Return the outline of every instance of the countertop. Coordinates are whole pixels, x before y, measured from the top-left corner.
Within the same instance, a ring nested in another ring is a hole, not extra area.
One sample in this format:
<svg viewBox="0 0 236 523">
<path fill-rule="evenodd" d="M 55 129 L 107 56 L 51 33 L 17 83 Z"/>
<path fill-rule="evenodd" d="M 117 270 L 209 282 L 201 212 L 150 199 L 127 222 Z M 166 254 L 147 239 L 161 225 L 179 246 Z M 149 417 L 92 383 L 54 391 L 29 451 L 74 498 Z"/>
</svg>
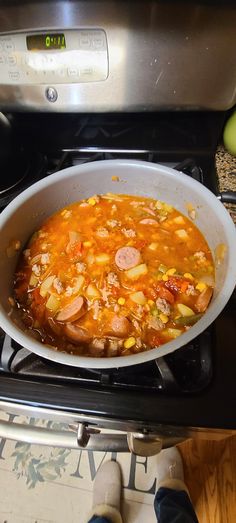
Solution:
<svg viewBox="0 0 236 523">
<path fill-rule="evenodd" d="M 225 191 L 229 190 L 236 191 L 236 157 L 234 157 L 226 151 L 223 145 L 219 145 L 217 149 L 216 156 L 216 166 L 219 183 L 219 191 Z M 236 225 L 236 206 L 229 204 L 224 204 L 230 213 L 232 218 Z"/>
</svg>

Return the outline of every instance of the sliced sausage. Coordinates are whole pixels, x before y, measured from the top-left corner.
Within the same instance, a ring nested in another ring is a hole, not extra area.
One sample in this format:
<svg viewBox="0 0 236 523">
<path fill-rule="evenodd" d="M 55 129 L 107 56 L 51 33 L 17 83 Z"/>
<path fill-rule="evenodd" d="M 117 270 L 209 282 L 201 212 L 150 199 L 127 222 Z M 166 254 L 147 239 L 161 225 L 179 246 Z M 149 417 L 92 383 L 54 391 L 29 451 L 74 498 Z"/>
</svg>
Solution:
<svg viewBox="0 0 236 523">
<path fill-rule="evenodd" d="M 128 336 L 130 329 L 131 325 L 129 321 L 126 317 L 122 316 L 114 315 L 109 323 L 106 327 L 106 334 L 108 334 L 116 337 L 120 337 L 122 338 Z"/>
<path fill-rule="evenodd" d="M 75 321 L 85 314 L 87 309 L 87 307 L 85 299 L 81 296 L 77 296 L 74 300 L 62 309 L 57 315 L 56 320 L 62 322 L 71 322 Z"/>
<path fill-rule="evenodd" d="M 158 225 L 158 222 L 154 219 L 150 218 L 146 218 L 144 219 L 143 219 L 139 222 L 140 224 L 151 225 Z"/>
<path fill-rule="evenodd" d="M 202 291 L 198 297 L 195 304 L 195 309 L 199 312 L 205 312 L 209 304 L 212 297 L 213 291 L 214 290 L 210 287 L 208 287 Z"/>
<path fill-rule="evenodd" d="M 94 338 L 90 344 L 89 345 L 89 350 L 90 354 L 94 357 L 102 357 L 104 354 L 106 342 L 106 339 L 104 338 Z"/>
<path fill-rule="evenodd" d="M 92 336 L 86 328 L 79 325 L 80 324 L 72 323 L 67 323 L 64 327 L 64 333 L 70 341 L 77 343 L 88 343 L 92 340 Z"/>
<path fill-rule="evenodd" d="M 107 343 L 107 356 L 109 357 L 113 357 L 118 356 L 119 352 L 119 349 L 122 347 L 123 341 L 116 338 L 110 338 Z"/>
<path fill-rule="evenodd" d="M 115 262 L 119 269 L 126 270 L 134 267 L 140 263 L 141 259 L 141 255 L 139 251 L 136 248 L 127 246 L 128 247 L 123 247 L 119 249 L 116 253 L 115 258 Z"/>
</svg>

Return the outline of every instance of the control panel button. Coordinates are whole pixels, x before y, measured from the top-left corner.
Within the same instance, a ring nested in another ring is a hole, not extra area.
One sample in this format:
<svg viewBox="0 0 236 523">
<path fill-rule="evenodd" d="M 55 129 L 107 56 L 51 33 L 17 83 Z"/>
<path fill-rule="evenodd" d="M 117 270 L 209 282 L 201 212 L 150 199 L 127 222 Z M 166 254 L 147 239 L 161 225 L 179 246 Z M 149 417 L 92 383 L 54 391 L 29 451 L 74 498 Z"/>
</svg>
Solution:
<svg viewBox="0 0 236 523">
<path fill-rule="evenodd" d="M 104 42 L 103 37 L 101 36 L 96 36 L 98 37 L 94 37 L 92 41 L 92 47 L 96 49 L 100 49 L 103 48 Z"/>
<path fill-rule="evenodd" d="M 80 36 L 80 40 L 79 41 L 81 49 L 87 49 L 91 47 L 91 41 L 88 35 L 85 34 Z"/>
<path fill-rule="evenodd" d="M 20 77 L 20 72 L 18 71 L 10 71 L 9 74 L 9 78 L 12 80 L 17 81 Z"/>
<path fill-rule="evenodd" d="M 14 55 L 9 55 L 7 58 L 7 63 L 12 66 L 16 65 L 17 61 L 16 56 Z"/>
<path fill-rule="evenodd" d="M 57 90 L 53 87 L 50 87 L 46 88 L 45 92 L 47 100 L 51 102 L 55 102 L 57 100 L 58 96 Z"/>
<path fill-rule="evenodd" d="M 14 51 L 15 47 L 13 42 L 11 41 L 5 41 L 3 45 L 4 46 L 4 50 L 7 52 L 11 52 Z"/>
<path fill-rule="evenodd" d="M 74 67 L 69 67 L 67 70 L 68 76 L 77 76 L 78 74 L 78 69 Z"/>
<path fill-rule="evenodd" d="M 86 68 L 81 68 L 80 72 L 81 76 L 86 77 L 92 77 L 94 73 L 94 69 L 91 67 L 84 67 Z"/>
</svg>

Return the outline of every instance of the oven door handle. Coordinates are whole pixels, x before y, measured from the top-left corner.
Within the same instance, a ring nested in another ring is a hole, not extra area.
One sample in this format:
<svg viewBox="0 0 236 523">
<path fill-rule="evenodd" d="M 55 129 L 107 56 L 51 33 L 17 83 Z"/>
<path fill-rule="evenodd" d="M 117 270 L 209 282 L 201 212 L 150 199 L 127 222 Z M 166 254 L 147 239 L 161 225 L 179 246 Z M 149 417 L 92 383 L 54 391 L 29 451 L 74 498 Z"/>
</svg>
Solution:
<svg viewBox="0 0 236 523">
<path fill-rule="evenodd" d="M 144 457 L 155 455 L 162 449 L 175 445 L 186 439 L 186 437 L 170 436 L 166 437 L 161 435 L 136 433 L 118 433 L 110 434 L 102 433 L 81 423 L 74 425 L 72 430 L 57 431 L 40 427 L 32 426 L 4 421 L 0 421 L 0 438 L 3 438 L 33 444 L 81 450 L 85 450 L 109 452 L 131 452 Z"/>
<path fill-rule="evenodd" d="M 47 446 L 68 448 L 75 449 L 84 449 L 96 451 L 119 452 L 129 452 L 126 434 L 102 434 L 98 433 L 89 435 L 86 445 L 83 441 L 81 446 L 78 439 L 81 424 L 79 424 L 78 432 L 63 430 L 61 431 L 48 429 L 41 427 L 32 426 L 4 421 L 0 421 L 0 438 L 4 438 L 24 442 L 31 444 L 43 445 Z"/>
</svg>

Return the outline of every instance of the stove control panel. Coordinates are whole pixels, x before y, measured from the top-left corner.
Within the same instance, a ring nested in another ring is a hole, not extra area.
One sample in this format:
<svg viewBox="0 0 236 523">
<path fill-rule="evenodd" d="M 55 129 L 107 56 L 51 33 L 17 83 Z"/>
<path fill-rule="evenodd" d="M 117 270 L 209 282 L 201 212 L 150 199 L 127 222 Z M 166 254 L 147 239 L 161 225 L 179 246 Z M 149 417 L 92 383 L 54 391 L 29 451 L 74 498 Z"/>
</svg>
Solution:
<svg viewBox="0 0 236 523">
<path fill-rule="evenodd" d="M 0 80 L 1 84 L 15 85 L 20 84 L 66 84 L 104 81 L 108 76 L 108 51 L 106 35 L 105 31 L 100 29 L 81 29 L 77 30 L 53 31 L 44 32 L 3 34 L 0 37 Z"/>
</svg>

